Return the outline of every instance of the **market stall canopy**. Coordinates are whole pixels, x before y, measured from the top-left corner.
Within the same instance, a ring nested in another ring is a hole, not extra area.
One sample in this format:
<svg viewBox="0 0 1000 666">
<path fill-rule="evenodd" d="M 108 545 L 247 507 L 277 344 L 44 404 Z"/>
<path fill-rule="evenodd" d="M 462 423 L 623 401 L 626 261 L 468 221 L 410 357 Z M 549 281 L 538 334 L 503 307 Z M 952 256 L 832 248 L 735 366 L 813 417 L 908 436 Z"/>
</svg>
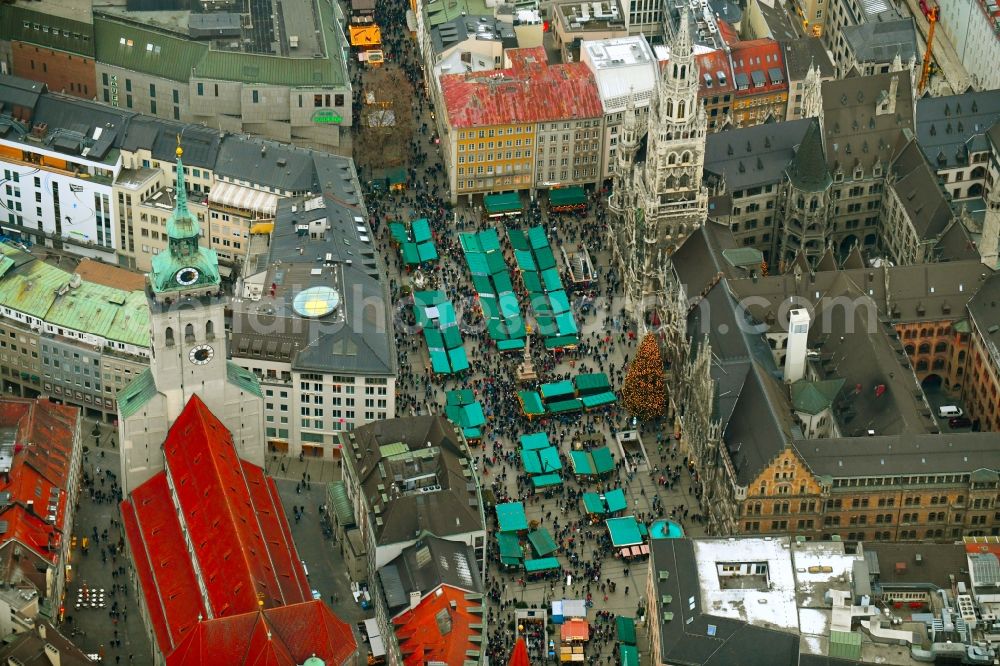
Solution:
<svg viewBox="0 0 1000 666">
<path fill-rule="evenodd" d="M 536 573 L 544 571 L 555 570 L 561 568 L 557 558 L 551 557 L 547 557 L 530 560 L 525 560 L 525 570 L 529 573 Z"/>
<path fill-rule="evenodd" d="M 529 533 L 528 539 L 532 546 L 537 557 L 544 557 L 556 552 L 558 548 L 547 529 L 540 528 Z"/>
<path fill-rule="evenodd" d="M 627 645 L 636 645 L 636 641 L 635 622 L 633 618 L 622 616 L 617 616 L 616 621 L 617 637 L 618 641 Z"/>
<path fill-rule="evenodd" d="M 547 433 L 543 432 L 537 432 L 539 433 L 526 434 L 521 436 L 520 439 L 522 449 L 527 451 L 548 448 L 550 444 Z"/>
<path fill-rule="evenodd" d="M 523 503 L 521 502 L 509 502 L 511 503 L 500 504 L 496 508 L 500 532 L 520 532 L 528 529 L 528 524 Z"/>
<path fill-rule="evenodd" d="M 579 618 L 574 618 L 566 621 L 562 624 L 560 633 L 562 642 L 585 642 L 589 640 L 589 624 L 586 620 Z"/>
<path fill-rule="evenodd" d="M 497 540 L 499 548 L 501 563 L 506 566 L 520 566 L 524 558 L 523 549 L 516 534 L 512 533 L 497 533 Z"/>
<path fill-rule="evenodd" d="M 639 525 L 634 516 L 608 519 L 606 522 L 612 542 L 614 548 L 623 548 L 643 544 L 643 538 L 639 528 Z"/>
</svg>

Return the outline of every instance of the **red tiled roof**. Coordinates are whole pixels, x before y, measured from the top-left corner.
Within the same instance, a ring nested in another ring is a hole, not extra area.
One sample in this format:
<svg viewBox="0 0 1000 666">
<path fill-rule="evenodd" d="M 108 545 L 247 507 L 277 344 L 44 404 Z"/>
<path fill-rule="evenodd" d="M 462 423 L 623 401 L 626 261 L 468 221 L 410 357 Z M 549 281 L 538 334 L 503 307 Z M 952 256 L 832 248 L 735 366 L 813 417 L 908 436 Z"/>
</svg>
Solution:
<svg viewBox="0 0 1000 666">
<path fill-rule="evenodd" d="M 330 666 L 338 666 L 347 662 L 356 651 L 357 645 L 350 627 L 342 621 L 319 599 L 302 603 L 241 614 L 202 622 L 166 660 L 167 666 L 202 666 L 208 664 L 225 664 L 229 666 L 266 664 L 277 666 L 297 666 L 314 654 Z"/>
<path fill-rule="evenodd" d="M 735 86 L 728 56 L 723 50 L 713 50 L 694 55 L 698 66 L 699 86 L 698 94 L 700 98 L 733 92 Z M 658 58 L 659 71 L 662 73 L 670 58 Z M 712 81 L 712 87 L 707 87 L 705 79 L 705 74 L 710 74 Z M 725 77 L 725 85 L 721 84 L 717 74 L 721 71 Z M 657 49 L 658 56 L 667 51 Z"/>
<path fill-rule="evenodd" d="M 745 90 L 737 90 L 735 94 L 739 96 L 752 96 L 760 94 L 765 94 L 788 89 L 787 74 L 784 62 L 782 49 L 779 43 L 771 39 L 757 39 L 734 43 L 731 48 L 731 57 L 733 65 L 734 76 L 740 73 L 745 74 L 749 80 L 749 88 Z M 764 75 L 765 85 L 758 87 L 754 85 L 752 73 L 757 70 Z M 781 81 L 775 82 L 771 79 L 770 70 L 776 68 L 781 71 Z"/>
<path fill-rule="evenodd" d="M 189 402 L 171 429 L 164 444 L 164 456 L 208 593 L 214 617 L 249 612 L 257 608 L 259 598 L 267 608 L 310 600 L 311 594 L 272 481 L 265 481 L 262 471 L 238 458 L 229 432 L 196 395 Z"/>
<path fill-rule="evenodd" d="M 51 403 L 47 400 L 5 399 L 0 402 L 0 428 L 14 429 L 14 444 L 10 472 L 0 477 L 0 492 L 10 492 L 10 503 L 22 506 L 20 511 L 7 510 L 3 519 L 8 521 L 8 530 L 0 539 L 16 538 L 49 561 L 56 562 L 59 556 L 59 545 L 63 536 L 61 530 L 66 516 L 73 461 L 73 448 L 80 421 L 80 413 L 78 408 Z M 46 521 L 51 504 L 55 505 L 55 520 L 52 524 Z M 53 493 L 53 488 L 59 491 L 57 497 Z"/>
<path fill-rule="evenodd" d="M 509 49 L 505 54 L 512 64 L 510 68 L 466 74 L 449 74 L 440 77 L 440 84 L 450 126 L 459 128 L 542 122 L 553 120 L 573 120 L 602 117 L 603 110 L 596 82 L 590 69 L 582 62 L 548 65 L 544 47 Z"/>
<path fill-rule="evenodd" d="M 133 491 L 121 505 L 121 514 L 126 535 L 158 646 L 162 654 L 168 654 L 198 624 L 199 616 L 207 617 L 192 564 L 189 557 L 170 494 L 165 473 L 161 472 Z"/>
<path fill-rule="evenodd" d="M 238 458 L 229 432 L 196 395 L 190 400 L 169 431 L 164 446 L 166 469 L 133 491 L 122 505 L 123 524 L 160 652 L 169 656 L 183 644 L 189 652 L 206 634 L 197 620 L 213 616 L 212 622 L 248 614 L 254 616 L 261 608 L 283 620 L 285 627 L 296 627 L 301 636 L 288 633 L 288 644 L 300 643 L 317 631 L 332 636 L 340 621 L 311 614 L 307 622 L 283 615 L 289 604 L 300 607 L 312 597 L 274 482 L 260 468 Z M 260 663 L 284 663 L 285 656 L 278 651 Z M 193 545 L 200 581 L 188 553 L 185 538 Z M 243 646 L 244 634 L 237 630 L 232 640 Z M 202 662 L 186 661 L 176 663 L 238 663 L 218 660 Z M 199 582 L 205 585 L 207 600 L 202 597 Z M 237 621 L 221 627 L 242 627 Z M 183 516 L 185 535 L 178 516 Z"/>
<path fill-rule="evenodd" d="M 395 631 L 406 666 L 422 666 L 429 661 L 437 661 L 448 664 L 462 664 L 468 650 L 479 650 L 479 645 L 471 641 L 471 636 L 481 633 L 470 625 L 482 623 L 482 617 L 469 611 L 478 604 L 465 599 L 466 591 L 447 585 L 442 585 L 434 591 L 426 595 L 415 608 L 406 611 L 394 618 Z M 451 630 L 443 635 L 438 620 L 439 614 L 446 614 L 450 619 Z M 450 607 L 454 601 L 455 608 Z"/>
<path fill-rule="evenodd" d="M 740 41 L 739 35 L 738 34 L 733 26 L 727 22 L 722 20 L 718 20 L 716 21 L 720 36 L 725 43 L 731 47 L 736 43 Z"/>
</svg>

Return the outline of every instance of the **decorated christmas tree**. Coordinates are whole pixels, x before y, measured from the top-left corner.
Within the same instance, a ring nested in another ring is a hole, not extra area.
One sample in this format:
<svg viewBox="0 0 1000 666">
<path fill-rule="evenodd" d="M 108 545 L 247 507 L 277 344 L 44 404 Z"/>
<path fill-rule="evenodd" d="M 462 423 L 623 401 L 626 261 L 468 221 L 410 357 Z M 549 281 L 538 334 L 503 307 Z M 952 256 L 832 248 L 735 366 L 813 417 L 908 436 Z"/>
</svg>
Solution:
<svg viewBox="0 0 1000 666">
<path fill-rule="evenodd" d="M 663 415 L 666 407 L 666 390 L 661 352 L 655 337 L 651 332 L 643 338 L 630 365 L 622 387 L 622 403 L 631 415 L 643 421 L 652 420 Z"/>
</svg>

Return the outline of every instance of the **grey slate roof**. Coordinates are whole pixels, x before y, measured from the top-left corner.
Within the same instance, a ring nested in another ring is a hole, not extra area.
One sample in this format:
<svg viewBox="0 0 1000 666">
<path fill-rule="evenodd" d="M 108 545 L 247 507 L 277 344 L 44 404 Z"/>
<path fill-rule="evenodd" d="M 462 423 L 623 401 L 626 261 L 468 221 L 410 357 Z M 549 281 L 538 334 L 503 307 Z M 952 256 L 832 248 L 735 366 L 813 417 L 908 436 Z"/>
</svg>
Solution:
<svg viewBox="0 0 1000 666">
<path fill-rule="evenodd" d="M 795 37 L 793 32 L 793 37 L 787 39 L 779 38 L 784 51 L 784 57 L 789 78 L 795 82 L 804 79 L 809 68 L 814 64 L 819 68 L 821 77 L 825 79 L 835 76 L 836 70 L 830 58 L 819 37 Z M 766 5 L 762 3 L 758 4 L 762 8 Z M 780 8 L 774 11 L 785 12 Z"/>
<path fill-rule="evenodd" d="M 870 21 L 857 25 L 845 26 L 842 31 L 844 37 L 855 58 L 860 62 L 885 63 L 890 62 L 898 55 L 904 64 L 911 58 L 918 58 L 915 26 L 911 17 L 885 21 Z"/>
<path fill-rule="evenodd" d="M 658 653 L 653 662 L 692 666 L 794 666 L 799 663 L 799 637 L 795 634 L 758 627 L 742 621 L 709 615 L 710 609 L 703 608 L 698 573 L 698 565 L 692 540 L 686 539 L 661 539 L 651 541 L 651 584 L 656 587 L 654 597 L 657 603 L 667 594 L 673 599 L 667 609 L 675 615 L 671 621 L 660 620 L 660 643 L 652 648 Z M 656 611 L 662 619 L 662 603 Z M 659 575 L 660 571 L 670 572 L 664 578 Z M 693 600 L 694 608 L 689 605 L 689 600 Z"/>
<path fill-rule="evenodd" d="M 795 155 L 789 164 L 786 172 L 792 185 L 798 189 L 807 192 L 820 192 L 826 190 L 832 182 L 832 178 L 827 167 L 822 142 L 822 133 L 818 119 L 810 119 L 808 126 L 800 144 L 795 149 Z"/>
<path fill-rule="evenodd" d="M 343 158 L 265 139 L 227 135 L 221 144 L 215 169 L 216 175 L 255 183 L 295 194 L 304 194 L 316 191 L 328 184 L 317 175 L 320 168 L 330 168 L 322 164 L 317 168 L 317 162 L 333 161 L 335 167 L 349 161 Z"/>
<path fill-rule="evenodd" d="M 916 140 L 911 139 L 897 156 L 891 167 L 894 178 L 889 186 L 895 190 L 906 213 L 920 240 L 927 240 L 936 238 L 943 233 L 954 217 L 950 202 L 943 191 L 936 174 L 926 160 Z"/>
<path fill-rule="evenodd" d="M 139 114 L 133 118 L 126 129 L 122 147 L 133 152 L 143 148 L 149 149 L 154 159 L 172 163 L 176 158 L 175 153 L 177 142 L 177 136 L 181 135 L 181 142 L 184 152 L 183 158 L 185 166 L 211 169 L 215 166 L 223 134 L 205 127 L 177 122 Z"/>
<path fill-rule="evenodd" d="M 409 594 L 416 591 L 424 595 L 443 584 L 458 588 L 470 593 L 481 593 L 483 588 L 474 551 L 471 546 L 462 542 L 446 540 L 427 534 L 415 543 L 405 548 L 396 558 L 379 570 L 378 574 L 384 589 L 389 610 L 394 611 L 409 604 Z"/>
<path fill-rule="evenodd" d="M 993 346 L 994 362 L 997 361 L 997 349 L 1000 349 L 1000 273 L 994 273 L 987 278 L 969 304 L 969 311 L 980 331 Z"/>
<path fill-rule="evenodd" d="M 794 448 L 815 475 L 837 478 L 895 475 L 970 473 L 978 469 L 1000 471 L 1000 450 L 997 446 L 997 434 L 985 432 L 930 434 L 903 434 L 868 437 L 846 437 L 795 441 Z"/>
<path fill-rule="evenodd" d="M 706 140 L 705 171 L 716 176 L 725 176 L 728 191 L 734 191 L 763 184 L 781 182 L 786 167 L 795 155 L 794 147 L 801 142 L 812 120 L 802 119 L 780 123 L 769 123 L 710 134 Z"/>
<path fill-rule="evenodd" d="M 925 155 L 935 169 L 950 168 L 968 165 L 969 150 L 988 150 L 984 135 L 1000 122 L 1000 90 L 988 90 L 941 97 L 927 97 L 917 100 L 916 119 L 916 136 Z"/>
<path fill-rule="evenodd" d="M 735 403 L 730 419 L 724 427 L 723 438 L 736 471 L 738 485 L 748 486 L 774 457 L 782 451 L 795 435 L 802 435 L 793 424 L 786 390 L 774 373 L 766 371 L 760 363 L 751 363 Z"/>
<path fill-rule="evenodd" d="M 491 16 L 460 16 L 453 20 L 433 27 L 430 34 L 432 46 L 435 54 L 440 54 L 445 51 L 468 39 L 475 39 L 487 41 L 498 41 L 503 43 L 504 48 L 513 48 L 517 46 L 516 38 L 512 24 L 500 21 Z"/>
<path fill-rule="evenodd" d="M 291 363 L 297 371 L 392 376 L 397 366 L 393 321 L 386 287 L 381 281 L 383 271 L 380 255 L 375 250 L 364 210 L 343 204 L 339 197 L 329 196 L 280 200 L 270 247 L 264 289 L 267 294 L 259 301 L 243 301 L 234 304 L 232 347 L 234 357 L 268 359 Z M 334 287 L 340 297 L 340 306 L 333 312 L 320 318 L 305 318 L 296 313 L 293 306 L 295 297 L 306 289 L 320 286 Z M 314 239 L 310 233 L 300 234 L 299 228 L 317 220 L 325 220 L 330 227 Z M 350 168 L 350 160 L 330 157 L 339 160 Z"/>
<path fill-rule="evenodd" d="M 381 527 L 372 515 L 370 523 L 375 527 L 375 542 L 380 545 L 409 541 L 424 533 L 445 537 L 484 529 L 467 451 L 461 444 L 462 439 L 456 427 L 442 415 L 429 415 L 384 420 L 367 424 L 354 430 L 353 435 L 358 447 L 358 457 L 353 462 L 367 507 L 373 511 L 377 504 L 380 508 Z M 393 463 L 383 456 L 379 446 L 400 443 L 419 460 L 423 470 L 433 469 L 441 489 L 434 492 L 410 494 L 401 494 L 394 491 Z M 352 446 L 346 445 L 344 455 L 354 455 Z M 387 498 L 385 503 L 380 498 L 384 492 Z M 428 451 L 434 454 L 430 458 L 424 457 Z"/>
<path fill-rule="evenodd" d="M 850 178 L 856 165 L 860 165 L 868 177 L 877 161 L 887 167 L 903 137 L 904 130 L 913 131 L 912 89 L 909 73 L 904 71 L 864 77 L 854 77 L 824 82 L 822 87 L 825 145 L 828 164 L 834 174 L 841 168 L 846 179 Z M 887 101 L 893 78 L 897 79 L 897 91 L 894 113 L 877 114 L 880 104 Z"/>
<path fill-rule="evenodd" d="M 47 89 L 45 84 L 28 79 L 4 74 L 0 79 L 0 102 L 3 106 L 3 112 L 10 112 L 13 105 L 28 109 L 34 109 L 38 99 Z"/>
</svg>

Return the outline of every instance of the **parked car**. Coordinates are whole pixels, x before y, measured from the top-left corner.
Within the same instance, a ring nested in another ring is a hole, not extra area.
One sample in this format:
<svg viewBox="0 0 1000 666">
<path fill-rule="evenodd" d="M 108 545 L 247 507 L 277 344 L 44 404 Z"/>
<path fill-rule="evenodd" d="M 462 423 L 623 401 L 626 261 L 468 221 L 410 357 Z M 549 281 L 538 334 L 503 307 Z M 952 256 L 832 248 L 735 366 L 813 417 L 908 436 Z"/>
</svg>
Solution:
<svg viewBox="0 0 1000 666">
<path fill-rule="evenodd" d="M 963 416 L 964 413 L 962 409 L 954 405 L 945 405 L 939 407 L 938 410 L 939 417 L 944 418 L 959 417 Z"/>
<path fill-rule="evenodd" d="M 968 428 L 972 426 L 972 422 L 969 418 L 962 416 L 950 418 L 948 422 L 950 427 L 955 429 L 960 428 Z"/>
</svg>

